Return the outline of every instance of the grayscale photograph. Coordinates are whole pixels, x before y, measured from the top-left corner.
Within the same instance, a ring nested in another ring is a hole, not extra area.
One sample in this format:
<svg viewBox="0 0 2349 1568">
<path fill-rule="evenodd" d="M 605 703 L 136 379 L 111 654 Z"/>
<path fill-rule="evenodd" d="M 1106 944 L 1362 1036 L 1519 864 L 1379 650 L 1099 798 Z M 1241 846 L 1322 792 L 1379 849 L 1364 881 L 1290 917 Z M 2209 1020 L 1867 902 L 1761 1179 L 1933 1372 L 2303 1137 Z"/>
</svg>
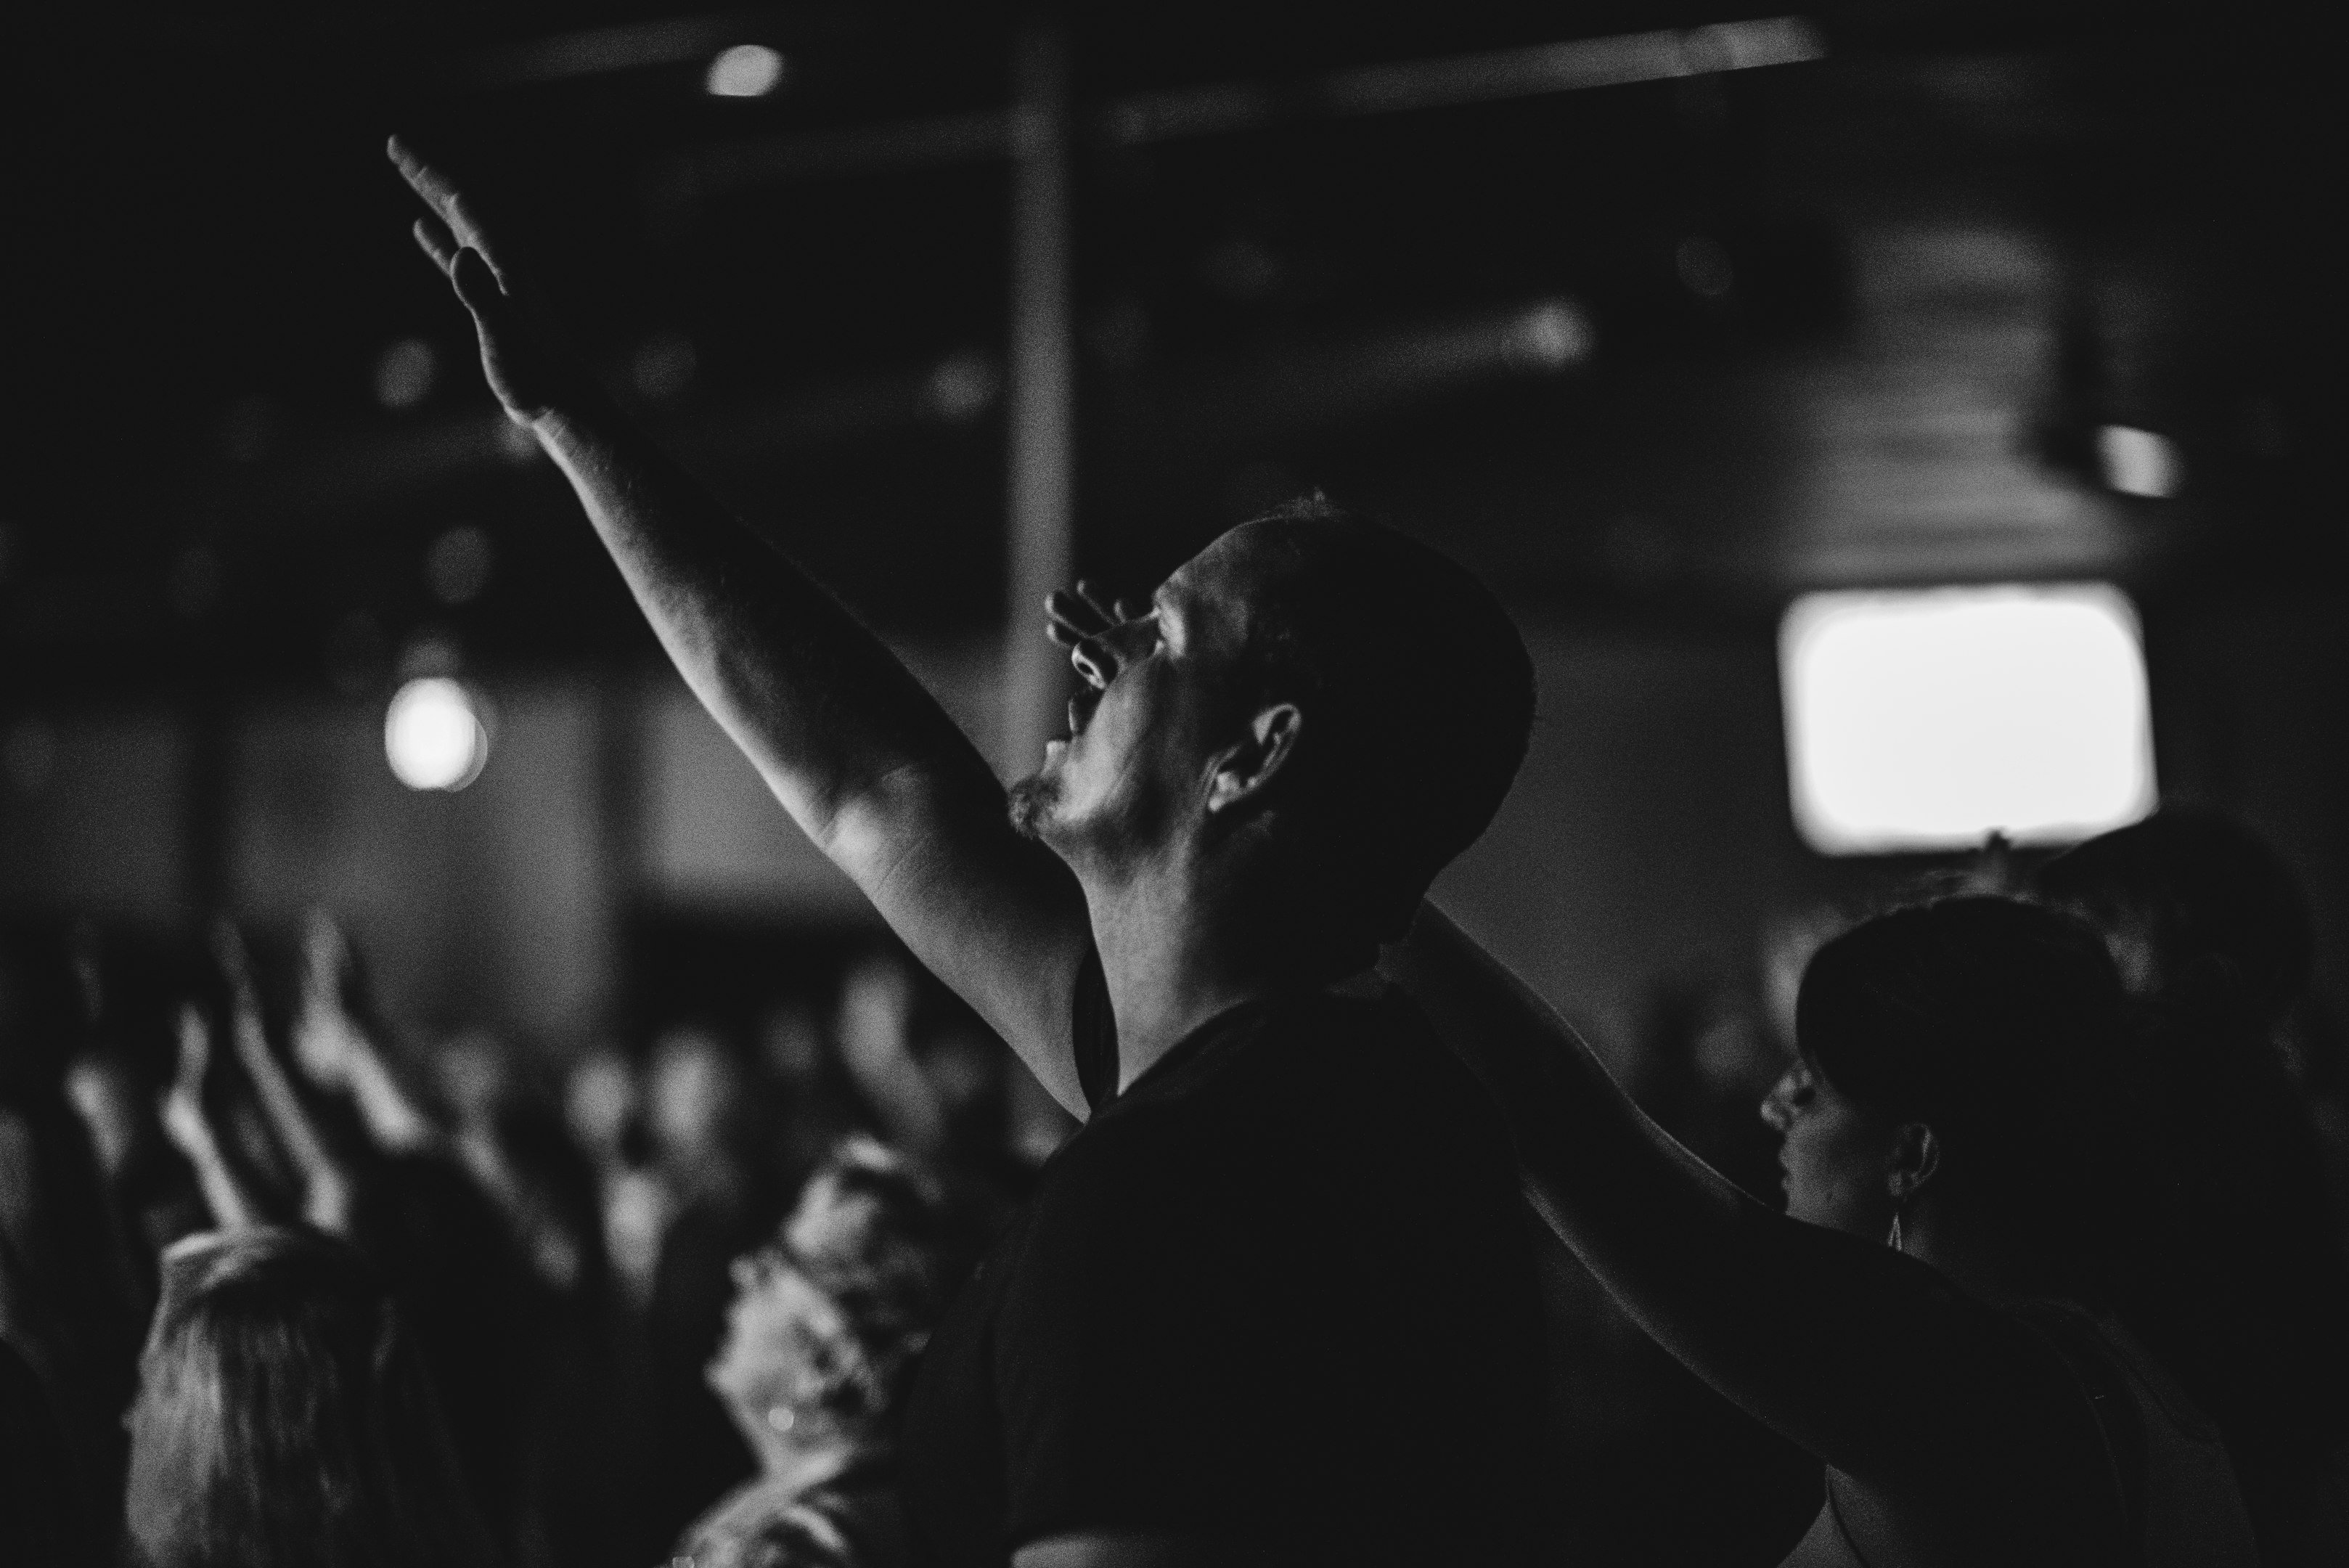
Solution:
<svg viewBox="0 0 2349 1568">
<path fill-rule="evenodd" d="M 2349 1563 L 2349 520 L 2332 459 L 2349 431 L 2341 51 L 2312 0 L 1609 0 L 1594 5 L 883 0 L 19 0 L 0 16 L 0 1568 L 2343 1568 Z"/>
</svg>

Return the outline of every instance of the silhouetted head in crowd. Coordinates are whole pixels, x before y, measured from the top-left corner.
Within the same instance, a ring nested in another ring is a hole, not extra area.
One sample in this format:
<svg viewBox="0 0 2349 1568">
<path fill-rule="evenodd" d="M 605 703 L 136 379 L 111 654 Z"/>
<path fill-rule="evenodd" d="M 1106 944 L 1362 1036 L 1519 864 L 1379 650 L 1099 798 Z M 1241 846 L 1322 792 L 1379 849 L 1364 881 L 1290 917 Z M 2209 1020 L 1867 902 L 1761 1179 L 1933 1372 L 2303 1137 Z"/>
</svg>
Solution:
<svg viewBox="0 0 2349 1568">
<path fill-rule="evenodd" d="M 1432 877 L 1484 830 L 1506 793 L 1526 749 L 1535 701 L 1531 664 L 1516 631 L 1493 595 L 1458 565 L 1406 535 L 1314 499 L 1229 530 L 1159 587 L 1146 612 L 1081 640 L 1071 656 L 1081 679 L 1067 739 L 1050 743 L 1042 770 L 1013 791 L 1014 823 L 1059 852 L 1098 899 L 1149 879 L 1209 893 L 1259 918 L 1268 935 L 1326 934 L 1330 951 L 1306 960 L 1339 971 L 1364 962 L 1377 941 L 1402 934 Z"/>
<path fill-rule="evenodd" d="M 2111 961 L 2093 931 L 2062 914 L 2008 899 L 1971 896 L 1903 909 L 1867 921 L 1822 946 L 1806 970 L 1796 1006 L 1797 1059 L 1764 1104 L 1764 1116 L 1781 1132 L 1789 1212 L 1797 1218 L 1874 1239 L 1887 1239 L 1899 1220 L 1907 1249 L 1961 1257 L 2001 1288 L 2075 1293 L 2090 1287 L 2095 1223 L 2106 1199 L 2128 1179 L 2117 1122 L 2125 1000 Z"/>
<path fill-rule="evenodd" d="M 2311 1053 L 2312 1037 L 2292 1027 L 2310 979 L 2314 936 L 2308 907 L 2290 867 L 2245 827 L 2213 812 L 2168 811 L 2096 838 L 2047 862 L 2036 878 L 2040 896 L 2085 917 L 2101 929 L 2132 992 L 2149 1004 L 2131 1051 L 2165 1232 L 2147 1251 L 2155 1282 L 2146 1327 L 2244 1453 L 2322 1450 L 2349 1437 L 2349 1256 L 2308 1096 L 2337 1066 Z"/>
<path fill-rule="evenodd" d="M 115 1420 L 127 1392 L 138 1331 L 136 1262 L 119 1249 L 90 1134 L 67 1095 L 67 1064 L 88 1041 L 89 1022 L 66 944 L 49 933 L 0 933 L 0 1330 L 46 1381 L 82 1480 L 96 1490 L 109 1490 L 119 1474 L 120 1435 Z"/>
<path fill-rule="evenodd" d="M 308 1231 L 269 1228 L 189 1238 L 165 1254 L 163 1292 L 142 1358 L 140 1389 L 129 1418 L 132 1449 L 127 1503 L 128 1560 L 142 1568 L 398 1568 L 489 1563 L 490 1543 L 460 1477 L 425 1368 L 385 1289 L 352 1250 Z"/>
<path fill-rule="evenodd" d="M 708 1372 L 708 1380 L 771 1470 L 808 1454 L 848 1455 L 885 1446 L 899 1398 L 942 1304 L 942 1229 L 936 1199 L 899 1158 L 868 1137 L 851 1138 L 817 1168 L 771 1242 L 737 1261 L 726 1336 Z"/>
<path fill-rule="evenodd" d="M 1805 973 L 1796 1008 L 1797 1060 L 1765 1104 L 1764 1116 L 1780 1132 L 1790 1214 L 1855 1234 L 1885 1239 L 1899 1217 L 1904 1247 L 1992 1294 L 2060 1296 L 2114 1312 L 2136 1330 L 2224 1430 L 2238 1457 L 2321 1451 L 2349 1432 L 2349 1361 L 2338 1328 L 2349 1316 L 2349 1278 L 2312 1141 L 2255 1015 L 2228 1006 L 2232 991 L 2154 1007 L 2129 999 L 2102 937 L 2066 913 L 2002 898 L 1971 896 L 1901 910 L 1868 921 L 1821 947 Z"/>
<path fill-rule="evenodd" d="M 2196 961 L 2214 958 L 2229 965 L 2250 1000 L 2271 1017 L 2290 1004 L 2308 985 L 2314 938 L 2307 904 L 2291 870 L 2262 841 L 2240 825 L 2217 813 L 2167 809 L 2137 824 L 2097 836 L 2050 860 L 2035 876 L 2040 898 L 2082 916 L 2104 933 L 2131 994 L 2150 998 L 2175 983 Z"/>
<path fill-rule="evenodd" d="M 599 1170 L 626 1164 L 629 1138 L 640 1135 L 645 1114 L 643 1084 L 635 1067 L 616 1046 L 599 1044 L 583 1054 L 566 1075 L 562 1094 L 565 1125 L 572 1137 Z"/>
</svg>

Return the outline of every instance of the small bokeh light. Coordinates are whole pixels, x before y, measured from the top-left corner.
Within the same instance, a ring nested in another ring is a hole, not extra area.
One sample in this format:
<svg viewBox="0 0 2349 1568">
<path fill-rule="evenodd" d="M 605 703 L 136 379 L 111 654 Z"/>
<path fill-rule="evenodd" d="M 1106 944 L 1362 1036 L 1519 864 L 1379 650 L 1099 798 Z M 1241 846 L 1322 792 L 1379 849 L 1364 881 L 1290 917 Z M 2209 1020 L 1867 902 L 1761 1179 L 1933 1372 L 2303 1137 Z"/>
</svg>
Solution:
<svg viewBox="0 0 2349 1568">
<path fill-rule="evenodd" d="M 373 375 L 373 389 L 378 404 L 388 410 L 406 410 L 418 406 L 431 394 L 439 371 L 438 358 L 431 345 L 416 338 L 402 338 L 388 345 L 378 358 Z"/>
<path fill-rule="evenodd" d="M 742 44 L 725 49 L 711 61 L 705 78 L 706 90 L 712 96 L 730 98 L 753 98 L 770 95 L 781 86 L 785 73 L 785 58 L 773 48 L 759 44 Z"/>
<path fill-rule="evenodd" d="M 1511 357 L 1532 370 L 1558 370 L 1578 365 L 1590 358 L 1597 340 L 1590 317 L 1576 300 L 1554 297 L 1538 303 L 1520 317 L 1515 326 L 1510 347 Z"/>
<path fill-rule="evenodd" d="M 489 753 L 489 732 L 475 699 L 460 681 L 445 677 L 425 677 L 406 681 L 392 697 L 385 722 L 386 753 L 393 774 L 410 789 L 454 792 L 465 788 L 480 775 Z"/>
<path fill-rule="evenodd" d="M 2126 595 L 2106 584 L 1808 594 L 1791 606 L 1781 626 L 1781 659 L 1794 813 L 1799 831 L 1814 849 L 1837 854 L 1952 849 L 1980 843 L 1994 830 L 2019 843 L 2069 841 L 2138 819 L 2154 806 L 2155 786 L 2147 685 L 2136 615 Z"/>
<path fill-rule="evenodd" d="M 2177 493 L 2182 478 L 2182 464 L 2173 442 L 2156 432 L 2122 425 L 2106 425 L 2097 431 L 2096 449 L 2104 480 L 2108 488 L 2122 493 L 2149 499 L 2168 498 Z"/>
</svg>

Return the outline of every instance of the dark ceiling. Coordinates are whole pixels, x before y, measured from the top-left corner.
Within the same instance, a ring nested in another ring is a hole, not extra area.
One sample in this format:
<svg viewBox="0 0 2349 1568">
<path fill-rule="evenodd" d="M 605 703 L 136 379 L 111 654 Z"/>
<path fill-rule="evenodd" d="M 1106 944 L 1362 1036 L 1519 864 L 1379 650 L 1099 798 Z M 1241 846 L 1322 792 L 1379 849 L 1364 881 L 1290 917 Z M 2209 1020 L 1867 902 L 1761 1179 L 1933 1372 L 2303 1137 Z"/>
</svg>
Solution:
<svg viewBox="0 0 2349 1568">
<path fill-rule="evenodd" d="M 2322 432 L 2339 428 L 2338 111 L 2300 6 L 1889 5 L 1814 10 L 1824 62 L 1377 116 L 1296 115 L 1263 129 L 1139 146 L 1101 130 L 1107 108 L 1164 88 L 1309 82 L 1341 70 L 1753 16 L 1754 5 L 1449 6 L 1371 25 L 1364 6 L 1199 5 L 1065 21 L 1077 100 L 1081 559 L 1112 579 L 1140 581 L 1250 507 L 1319 483 L 1443 536 L 1524 604 L 1678 616 L 1755 616 L 1806 579 L 2092 569 L 2160 583 L 2253 571 L 2337 581 L 2343 557 Z M 464 173 L 522 234 L 580 348 L 729 496 L 885 626 L 970 631 L 1000 615 L 1007 175 L 976 131 L 1005 101 L 1016 18 L 995 7 L 913 4 L 740 11 L 537 0 L 524 5 L 63 5 L 8 19 L 9 484 L 0 504 L 0 702 L 65 689 L 162 690 L 181 683 L 371 688 L 419 636 L 494 668 L 644 659 L 648 642 L 554 474 L 502 443 L 453 303 L 404 237 L 409 204 L 378 149 L 399 128 Z M 2092 431 L 2113 421 L 2168 432 L 2195 479 L 2174 504 L 2127 504 L 2093 483 Z M 739 101 L 700 90 L 709 55 L 739 41 L 782 50 L 783 90 Z M 1557 319 L 1595 346 L 1588 358 L 1541 352 Z"/>
</svg>

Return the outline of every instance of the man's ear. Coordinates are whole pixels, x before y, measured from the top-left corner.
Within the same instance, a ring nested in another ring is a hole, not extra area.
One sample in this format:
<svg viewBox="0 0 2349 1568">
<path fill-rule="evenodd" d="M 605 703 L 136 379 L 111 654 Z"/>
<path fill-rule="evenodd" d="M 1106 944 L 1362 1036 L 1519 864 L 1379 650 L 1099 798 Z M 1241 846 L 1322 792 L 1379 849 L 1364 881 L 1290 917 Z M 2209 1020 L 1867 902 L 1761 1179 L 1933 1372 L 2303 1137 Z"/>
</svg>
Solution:
<svg viewBox="0 0 2349 1568">
<path fill-rule="evenodd" d="M 1302 726 L 1302 712 L 1293 704 L 1281 701 L 1258 711 L 1249 723 L 1247 738 L 1216 759 L 1208 782 L 1205 809 L 1212 815 L 1257 796 L 1293 754 Z"/>
<path fill-rule="evenodd" d="M 1905 1203 L 1934 1178 L 1939 1169 L 1940 1147 L 1938 1137 L 1929 1125 L 1912 1121 L 1897 1128 L 1887 1168 L 1887 1189 L 1895 1204 Z"/>
</svg>

